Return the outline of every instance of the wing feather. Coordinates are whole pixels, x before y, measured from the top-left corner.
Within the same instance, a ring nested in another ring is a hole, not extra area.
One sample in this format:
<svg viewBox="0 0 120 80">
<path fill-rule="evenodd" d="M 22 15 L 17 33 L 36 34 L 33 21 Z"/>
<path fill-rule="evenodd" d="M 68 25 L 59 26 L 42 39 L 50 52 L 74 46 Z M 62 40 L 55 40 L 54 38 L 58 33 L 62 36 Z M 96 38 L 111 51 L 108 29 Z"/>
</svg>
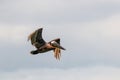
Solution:
<svg viewBox="0 0 120 80">
<path fill-rule="evenodd" d="M 54 57 L 59 60 L 60 60 L 61 54 L 61 50 L 59 48 L 55 48 L 54 51 Z"/>
<path fill-rule="evenodd" d="M 32 33 L 28 36 L 28 40 L 31 40 L 31 44 L 35 46 L 37 48 L 41 47 L 42 46 L 46 43 L 43 39 L 42 36 L 42 28 L 41 28 L 37 30 Z"/>
<path fill-rule="evenodd" d="M 59 45 L 60 43 L 60 38 L 57 38 L 51 41 L 50 42 L 54 41 L 58 43 Z"/>
</svg>

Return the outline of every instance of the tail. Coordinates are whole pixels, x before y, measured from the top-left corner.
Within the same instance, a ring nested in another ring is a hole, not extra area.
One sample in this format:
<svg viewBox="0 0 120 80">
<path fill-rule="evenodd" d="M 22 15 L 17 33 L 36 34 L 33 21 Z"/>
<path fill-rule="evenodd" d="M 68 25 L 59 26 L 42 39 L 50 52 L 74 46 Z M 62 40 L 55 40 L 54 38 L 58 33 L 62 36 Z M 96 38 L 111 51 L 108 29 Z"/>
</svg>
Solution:
<svg viewBox="0 0 120 80">
<path fill-rule="evenodd" d="M 38 53 L 38 51 L 36 50 L 29 52 L 33 55 L 39 54 Z"/>
</svg>

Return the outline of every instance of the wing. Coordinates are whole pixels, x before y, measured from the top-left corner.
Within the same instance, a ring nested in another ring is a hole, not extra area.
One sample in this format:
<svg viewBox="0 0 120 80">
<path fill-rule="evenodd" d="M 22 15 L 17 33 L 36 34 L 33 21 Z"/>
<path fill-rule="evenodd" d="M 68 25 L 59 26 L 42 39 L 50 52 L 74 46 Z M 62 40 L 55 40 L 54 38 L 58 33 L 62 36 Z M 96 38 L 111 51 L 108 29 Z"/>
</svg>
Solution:
<svg viewBox="0 0 120 80">
<path fill-rule="evenodd" d="M 58 49 L 57 46 L 54 50 L 54 57 L 59 60 L 60 60 L 61 55 L 61 51 L 59 47 Z M 58 38 L 51 41 L 53 41 L 57 42 L 60 46 L 60 38 Z"/>
<path fill-rule="evenodd" d="M 59 48 L 63 50 L 65 50 L 65 48 L 60 45 L 60 38 L 56 38 L 58 39 L 55 39 L 49 42 L 53 47 Z"/>
<path fill-rule="evenodd" d="M 41 47 L 42 46 L 46 43 L 43 39 L 42 36 L 42 32 L 43 28 L 41 28 L 35 31 L 29 35 L 28 40 L 31 40 L 31 44 L 35 46 L 37 48 Z"/>
<path fill-rule="evenodd" d="M 61 55 L 61 51 L 60 48 L 55 48 L 54 51 L 54 56 L 55 58 L 60 60 Z"/>
<path fill-rule="evenodd" d="M 61 54 L 61 49 L 64 50 L 66 49 L 61 46 L 60 45 L 60 38 L 56 38 L 58 39 L 55 39 L 51 41 L 50 42 L 54 41 L 58 43 L 53 43 L 53 46 L 56 46 L 54 50 L 54 57 L 59 60 L 60 60 Z"/>
<path fill-rule="evenodd" d="M 60 46 L 60 38 L 57 38 L 51 41 L 50 42 L 54 41 L 58 43 Z"/>
</svg>

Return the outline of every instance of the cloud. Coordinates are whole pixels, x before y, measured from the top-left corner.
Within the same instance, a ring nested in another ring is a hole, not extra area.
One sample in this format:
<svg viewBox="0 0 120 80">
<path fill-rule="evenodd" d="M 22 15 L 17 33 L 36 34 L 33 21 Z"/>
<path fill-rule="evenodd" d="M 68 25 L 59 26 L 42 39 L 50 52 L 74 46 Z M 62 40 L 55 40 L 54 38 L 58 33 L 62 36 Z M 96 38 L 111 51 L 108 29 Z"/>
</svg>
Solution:
<svg viewBox="0 0 120 80">
<path fill-rule="evenodd" d="M 67 24 L 55 25 L 49 25 L 43 26 L 45 25 L 41 26 L 41 25 L 36 26 L 26 25 L 27 26 L 23 25 L 2 25 L 1 23 L 0 28 L 1 28 L 0 31 L 0 36 L 2 41 L 2 39 L 5 40 L 9 40 L 7 39 L 13 40 L 18 42 L 18 41 L 20 42 L 25 40 L 30 33 L 38 28 L 42 27 L 44 28 L 43 35 L 44 35 L 43 37 L 47 38 L 48 35 L 49 37 L 51 38 L 59 36 L 65 38 L 64 36 L 68 37 L 69 38 L 74 37 L 71 39 L 76 39 L 78 36 L 77 34 L 79 34 L 79 38 L 77 39 L 79 40 L 83 39 L 83 41 L 86 40 L 90 40 L 90 41 L 100 38 L 100 37 L 103 38 L 107 39 L 107 38 L 111 39 L 115 39 L 119 38 L 120 35 L 119 28 L 120 30 L 119 25 L 120 27 L 119 21 L 120 15 L 118 14 L 114 14 L 116 15 L 113 15 L 107 18 L 100 20 L 93 21 L 81 23 L 75 22 Z M 54 37 L 49 36 L 49 35 L 51 35 Z M 53 34 L 58 33 L 55 35 Z"/>
<path fill-rule="evenodd" d="M 24 0 L 18 1 L 14 0 L 10 1 L 6 0 L 1 0 L 0 4 L 0 12 L 1 10 L 0 17 L 0 47 L 1 51 L 0 58 L 0 69 L 3 70 L 8 70 L 12 69 L 12 70 L 24 68 L 28 67 L 32 68 L 41 67 L 53 67 L 66 68 L 70 68 L 78 66 L 82 66 L 101 65 L 120 66 L 119 61 L 120 52 L 119 48 L 120 34 L 120 23 L 119 25 L 120 17 L 120 9 L 119 11 L 120 5 L 119 6 L 120 2 L 119 0 L 96 0 L 90 0 L 92 1 L 87 0 L 83 1 L 84 0 L 70 0 L 72 1 L 64 0 L 56 0 L 58 1 L 53 0 L 49 1 L 50 0 L 36 0 L 32 1 Z M 60 62 L 55 61 L 51 52 L 46 53 L 46 54 L 34 56 L 29 55 L 30 50 L 36 49 L 28 42 L 27 41 L 27 37 L 30 33 L 40 27 L 37 26 L 40 26 L 44 28 L 43 34 L 43 38 L 47 41 L 49 41 L 52 39 L 59 37 L 61 38 L 61 45 L 63 45 L 67 50 L 62 52 L 62 57 Z M 39 62 L 40 64 L 37 63 Z"/>
<path fill-rule="evenodd" d="M 86 1 L 78 0 L 70 0 L 72 1 L 64 0 L 56 0 L 58 1 L 53 0 L 49 1 L 50 0 L 37 0 L 33 1 L 26 0 L 18 1 L 12 0 L 14 1 L 4 1 L 1 5 L 0 11 L 2 12 L 0 17 L 0 21 L 1 23 L 18 24 L 62 24 L 74 22 L 81 22 L 94 20 L 104 18 L 111 15 L 116 13 L 120 13 L 119 10 L 120 5 L 119 4 L 120 2 L 117 0 L 110 0 L 112 1 L 104 0 L 105 1 L 97 0 L 98 1 L 92 0 L 93 1 L 85 0 Z"/>
<path fill-rule="evenodd" d="M 83 80 L 89 80 L 87 79 L 92 80 L 119 80 L 120 78 L 119 73 L 120 75 L 120 69 L 115 67 L 110 67 L 95 66 L 93 67 L 76 68 L 68 69 L 51 69 L 45 68 L 47 69 L 43 68 L 45 69 L 31 69 L 19 70 L 11 72 L 5 72 L 0 75 L 0 79 L 5 80 L 22 80 L 20 79 L 25 80 L 36 80 L 40 79 L 45 80 L 57 80 L 55 79 L 60 80 L 74 80 L 74 79 L 78 80 L 82 79 Z"/>
<path fill-rule="evenodd" d="M 29 43 L 31 42 L 27 42 L 27 37 L 30 33 L 40 27 L 25 25 L 27 26 L 13 25 L 1 25 L 0 30 L 1 46 L 1 52 L 4 54 L 0 54 L 1 56 L 0 60 L 1 64 L 1 69 L 5 70 L 8 69 L 16 69 L 26 67 L 53 67 L 66 68 L 70 68 L 78 66 L 85 66 L 90 65 L 88 66 L 94 65 L 98 65 L 98 64 L 102 65 L 119 66 L 119 58 L 120 54 L 119 45 L 120 35 L 119 28 L 120 24 L 119 23 L 120 15 L 118 14 L 115 15 L 113 15 L 105 19 L 87 22 L 81 23 L 73 22 L 75 23 L 56 25 L 51 25 L 43 26 L 44 30 L 43 31 L 43 36 L 46 41 L 49 41 L 55 38 L 60 37 L 61 39 L 61 45 L 63 45 L 67 50 L 62 52 L 62 57 L 60 62 L 55 61 L 54 56 L 53 58 L 52 52 L 49 52 L 45 54 L 40 54 L 36 56 L 33 56 L 29 54 L 30 51 L 34 49 L 36 49 Z M 41 64 L 38 64 L 38 60 L 39 62 Z M 8 63 L 10 64 L 5 64 Z M 6 49 L 7 47 L 7 51 Z M 69 65 L 68 63 L 69 61 Z"/>
<path fill-rule="evenodd" d="M 1 25 L 0 30 L 0 38 L 3 43 L 5 42 L 8 43 L 14 43 L 12 44 L 16 43 L 14 44 L 20 44 L 25 40 L 27 40 L 27 34 L 25 33 L 29 33 L 27 32 L 31 30 L 30 29 L 23 26 L 17 26 L 19 25 L 15 26 L 5 25 Z"/>
</svg>

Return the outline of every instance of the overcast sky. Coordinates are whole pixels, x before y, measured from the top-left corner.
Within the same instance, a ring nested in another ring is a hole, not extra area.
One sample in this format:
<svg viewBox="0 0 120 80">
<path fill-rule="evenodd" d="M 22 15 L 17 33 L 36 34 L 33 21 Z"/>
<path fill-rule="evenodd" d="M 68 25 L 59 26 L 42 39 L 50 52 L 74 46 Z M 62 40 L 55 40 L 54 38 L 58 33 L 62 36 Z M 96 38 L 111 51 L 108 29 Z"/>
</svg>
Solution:
<svg viewBox="0 0 120 80">
<path fill-rule="evenodd" d="M 120 74 L 120 0 L 0 0 L 0 80 L 39 80 L 37 79 L 46 80 L 57 80 L 55 79 L 62 80 L 74 80 L 76 77 L 76 80 L 120 80 L 119 74 Z M 52 51 L 45 54 L 31 55 L 30 51 L 35 49 L 27 40 L 28 35 L 33 31 L 43 26 L 43 36 L 44 40 L 49 41 L 56 38 L 61 37 L 61 45 L 65 47 L 67 51 L 62 51 L 62 56 L 60 61 L 56 60 L 53 55 Z"/>
</svg>

